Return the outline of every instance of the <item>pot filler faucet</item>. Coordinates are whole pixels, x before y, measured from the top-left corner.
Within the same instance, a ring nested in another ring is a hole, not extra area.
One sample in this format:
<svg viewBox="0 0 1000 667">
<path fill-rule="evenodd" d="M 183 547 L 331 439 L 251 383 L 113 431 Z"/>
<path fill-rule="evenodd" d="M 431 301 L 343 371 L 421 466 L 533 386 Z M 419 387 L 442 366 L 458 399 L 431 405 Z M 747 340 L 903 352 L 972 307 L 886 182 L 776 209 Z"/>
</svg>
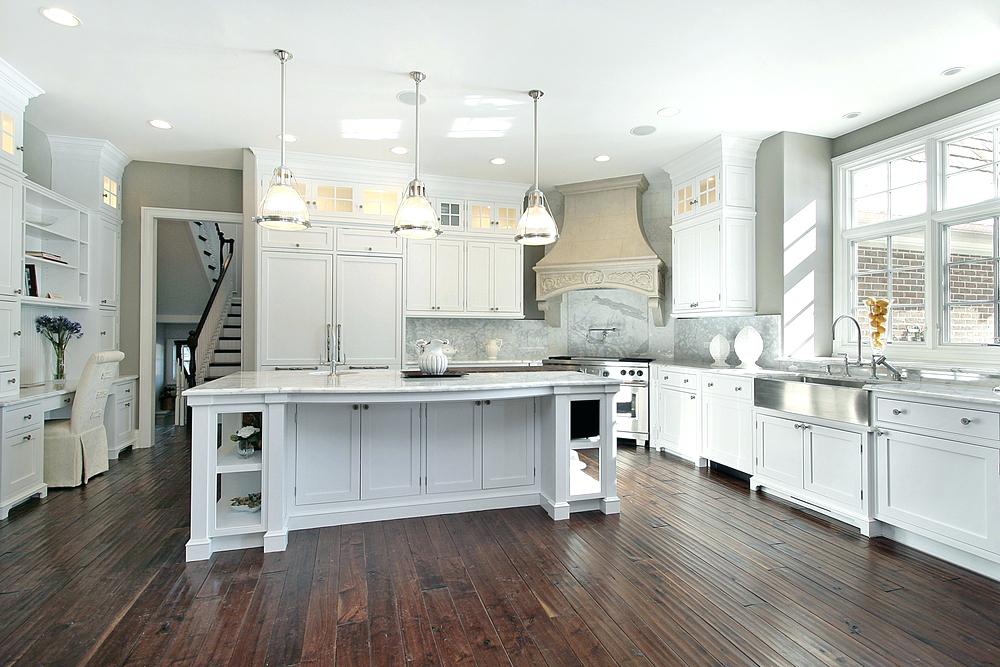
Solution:
<svg viewBox="0 0 1000 667">
<path fill-rule="evenodd" d="M 862 367 L 866 365 L 862 361 L 862 337 L 860 324 L 856 318 L 850 315 L 844 314 L 835 319 L 832 326 L 832 339 L 836 341 L 836 335 L 837 325 L 841 320 L 845 319 L 853 323 L 857 333 L 857 356 L 856 361 L 852 364 L 847 353 L 842 353 L 844 360 L 845 374 L 850 377 L 850 366 L 854 365 L 858 367 Z M 902 379 L 902 373 L 888 362 L 885 356 L 873 353 L 872 360 L 870 366 L 872 379 L 878 379 L 877 370 L 880 365 L 886 368 L 893 380 L 898 381 Z"/>
</svg>

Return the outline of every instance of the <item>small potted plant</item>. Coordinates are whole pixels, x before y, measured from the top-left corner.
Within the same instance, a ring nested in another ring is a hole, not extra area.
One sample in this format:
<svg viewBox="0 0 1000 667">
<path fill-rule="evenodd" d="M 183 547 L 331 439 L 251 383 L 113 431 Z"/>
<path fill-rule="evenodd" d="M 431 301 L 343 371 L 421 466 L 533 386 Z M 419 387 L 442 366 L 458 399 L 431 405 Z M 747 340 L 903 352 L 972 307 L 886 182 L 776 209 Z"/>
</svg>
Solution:
<svg viewBox="0 0 1000 667">
<path fill-rule="evenodd" d="M 36 319 L 36 332 L 40 333 L 51 343 L 55 356 L 55 366 L 53 372 L 53 380 L 58 384 L 65 382 L 65 354 L 69 341 L 73 338 L 81 338 L 83 333 L 81 324 L 63 316 L 54 316 L 42 315 Z"/>
<path fill-rule="evenodd" d="M 261 430 L 254 426 L 244 426 L 230 436 L 230 440 L 236 444 L 236 452 L 240 457 L 249 458 L 253 456 L 257 449 L 261 439 Z"/>
<path fill-rule="evenodd" d="M 173 411 L 175 407 L 176 393 L 176 385 L 165 385 L 161 390 L 159 395 L 160 409 L 167 412 Z"/>
</svg>

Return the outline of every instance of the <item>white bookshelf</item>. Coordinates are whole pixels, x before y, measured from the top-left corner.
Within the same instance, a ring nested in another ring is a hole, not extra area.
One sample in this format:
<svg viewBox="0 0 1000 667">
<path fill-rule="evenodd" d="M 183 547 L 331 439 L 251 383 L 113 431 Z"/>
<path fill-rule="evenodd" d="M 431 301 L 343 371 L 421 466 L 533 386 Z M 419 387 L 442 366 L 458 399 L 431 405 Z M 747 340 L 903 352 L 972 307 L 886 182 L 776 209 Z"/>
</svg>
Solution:
<svg viewBox="0 0 1000 667">
<path fill-rule="evenodd" d="M 21 304 L 54 307 L 84 307 L 88 305 L 90 281 L 90 213 L 71 200 L 31 182 L 26 182 L 24 192 L 24 232 L 25 294 Z M 37 295 L 30 295 L 27 288 L 27 269 L 30 265 L 34 268 L 37 284 Z M 48 253 L 54 257 L 39 257 L 35 253 Z"/>
</svg>

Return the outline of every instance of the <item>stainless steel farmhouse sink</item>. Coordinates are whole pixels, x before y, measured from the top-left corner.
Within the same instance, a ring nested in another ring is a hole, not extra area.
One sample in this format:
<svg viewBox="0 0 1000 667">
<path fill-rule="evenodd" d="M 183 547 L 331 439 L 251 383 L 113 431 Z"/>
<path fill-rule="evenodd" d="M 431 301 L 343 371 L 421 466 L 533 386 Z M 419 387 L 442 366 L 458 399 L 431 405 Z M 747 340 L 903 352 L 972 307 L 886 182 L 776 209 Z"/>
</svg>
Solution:
<svg viewBox="0 0 1000 667">
<path fill-rule="evenodd" d="M 770 377 L 755 377 L 754 382 L 754 402 L 757 407 L 859 425 L 870 425 L 870 412 L 869 408 L 870 392 L 863 388 L 870 380 L 854 378 L 795 374 Z"/>
</svg>

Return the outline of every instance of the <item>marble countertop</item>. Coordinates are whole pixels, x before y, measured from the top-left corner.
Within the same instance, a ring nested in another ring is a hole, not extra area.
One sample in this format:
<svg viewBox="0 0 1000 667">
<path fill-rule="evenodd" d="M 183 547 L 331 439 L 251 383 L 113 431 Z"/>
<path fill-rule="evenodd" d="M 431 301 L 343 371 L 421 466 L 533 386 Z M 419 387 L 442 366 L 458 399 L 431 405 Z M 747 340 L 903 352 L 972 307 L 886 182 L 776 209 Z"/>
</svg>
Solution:
<svg viewBox="0 0 1000 667">
<path fill-rule="evenodd" d="M 542 359 L 526 359 L 522 360 L 514 359 L 505 359 L 487 360 L 481 359 L 471 360 L 449 359 L 449 368 L 475 367 L 478 366 L 493 367 L 518 366 L 538 366 L 542 365 Z M 404 368 L 409 369 L 414 369 L 418 367 L 417 361 L 411 359 L 405 363 Z"/>
<path fill-rule="evenodd" d="M 937 399 L 944 399 L 1000 407 L 1000 394 L 993 392 L 998 383 L 967 382 L 921 381 L 906 381 L 866 385 L 873 393 L 898 395 L 916 398 Z"/>
<path fill-rule="evenodd" d="M 0 407 L 44 399 L 75 392 L 75 383 L 58 386 L 50 382 L 39 385 L 24 387 L 16 394 L 0 397 Z M 122 375 L 113 380 L 114 384 L 138 379 L 138 375 Z"/>
<path fill-rule="evenodd" d="M 239 372 L 185 391 L 184 395 L 189 397 L 233 394 L 344 393 L 412 393 L 492 390 L 565 386 L 602 386 L 620 384 L 617 379 L 594 376 L 573 371 L 498 372 L 472 373 L 458 378 L 403 378 L 397 370 L 368 370 L 344 373 L 331 377 L 328 372 L 288 371 Z"/>
<path fill-rule="evenodd" d="M 653 362 L 656 365 L 684 371 L 686 370 L 755 377 L 760 376 L 788 375 L 788 371 L 777 369 L 755 368 L 744 368 L 727 366 L 725 367 L 716 367 L 709 363 L 693 362 L 675 362 L 671 360 L 658 360 Z"/>
</svg>

